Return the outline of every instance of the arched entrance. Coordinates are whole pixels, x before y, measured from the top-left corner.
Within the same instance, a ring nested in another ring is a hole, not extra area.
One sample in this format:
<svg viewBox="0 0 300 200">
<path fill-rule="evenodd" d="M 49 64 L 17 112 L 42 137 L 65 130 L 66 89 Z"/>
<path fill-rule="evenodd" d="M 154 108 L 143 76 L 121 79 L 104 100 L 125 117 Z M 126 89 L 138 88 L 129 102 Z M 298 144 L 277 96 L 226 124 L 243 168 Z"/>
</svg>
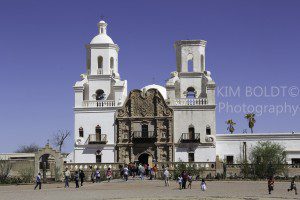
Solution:
<svg viewBox="0 0 300 200">
<path fill-rule="evenodd" d="M 44 154 L 40 157 L 39 162 L 39 172 L 41 173 L 43 181 L 44 180 L 50 180 L 54 181 L 55 179 L 56 168 L 55 157 L 53 155 L 49 154 Z"/>
<path fill-rule="evenodd" d="M 40 172 L 45 181 L 49 178 L 53 179 L 53 177 L 56 181 L 62 179 L 63 171 L 63 159 L 59 151 L 57 151 L 53 149 L 48 144 L 43 148 L 38 150 L 38 151 L 35 155 L 35 175 L 39 172 Z"/>
<path fill-rule="evenodd" d="M 147 153 L 143 153 L 139 155 L 138 159 L 139 163 L 144 164 L 142 165 L 147 164 L 152 165 L 152 163 L 153 159 L 151 155 Z"/>
</svg>

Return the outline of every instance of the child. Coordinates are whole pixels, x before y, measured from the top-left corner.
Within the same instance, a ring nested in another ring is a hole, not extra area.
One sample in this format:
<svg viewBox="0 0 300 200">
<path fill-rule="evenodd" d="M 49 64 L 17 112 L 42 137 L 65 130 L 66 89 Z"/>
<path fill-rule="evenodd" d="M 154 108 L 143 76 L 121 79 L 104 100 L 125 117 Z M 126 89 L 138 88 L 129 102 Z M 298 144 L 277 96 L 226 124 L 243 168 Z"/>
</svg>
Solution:
<svg viewBox="0 0 300 200">
<path fill-rule="evenodd" d="M 295 195 L 297 195 L 297 190 L 295 182 L 295 178 L 293 178 L 291 182 L 290 188 L 286 191 L 290 192 L 289 191 L 295 190 Z"/>
<path fill-rule="evenodd" d="M 36 185 L 34 189 L 35 191 L 36 189 L 39 185 L 39 189 L 41 189 L 41 173 L 38 173 L 37 177 L 36 178 Z"/>
<path fill-rule="evenodd" d="M 101 178 L 100 171 L 97 167 L 95 174 L 96 179 L 96 183 L 99 183 L 100 181 L 100 176 Z"/>
<path fill-rule="evenodd" d="M 183 179 L 181 175 L 178 177 L 179 190 L 180 189 L 181 191 L 182 187 L 182 183 Z"/>
<path fill-rule="evenodd" d="M 106 176 L 109 183 L 112 177 L 112 173 L 111 168 L 108 168 L 107 173 L 106 171 Z"/>
<path fill-rule="evenodd" d="M 191 190 L 192 184 L 192 177 L 189 173 L 188 178 L 188 188 L 190 188 Z"/>
<path fill-rule="evenodd" d="M 204 191 L 207 189 L 205 180 L 203 179 L 202 178 L 201 185 L 201 190 Z"/>
</svg>

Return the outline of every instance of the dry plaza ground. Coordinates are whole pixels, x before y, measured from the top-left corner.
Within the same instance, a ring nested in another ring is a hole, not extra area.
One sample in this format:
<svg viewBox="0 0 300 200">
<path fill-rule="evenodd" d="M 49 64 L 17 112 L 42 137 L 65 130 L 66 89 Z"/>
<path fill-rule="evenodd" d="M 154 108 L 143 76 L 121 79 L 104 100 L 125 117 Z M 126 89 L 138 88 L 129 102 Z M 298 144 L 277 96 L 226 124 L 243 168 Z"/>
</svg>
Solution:
<svg viewBox="0 0 300 200">
<path fill-rule="evenodd" d="M 207 191 L 204 192 L 200 190 L 200 182 L 193 182 L 193 189 L 178 190 L 178 186 L 175 181 L 171 181 L 170 187 L 165 187 L 163 181 L 159 180 L 149 181 L 151 180 L 129 180 L 127 183 L 122 180 L 114 180 L 109 183 L 105 182 L 97 183 L 85 183 L 83 187 L 76 189 L 74 181 L 70 183 L 70 188 L 64 188 L 64 183 L 44 184 L 42 190 L 33 190 L 34 185 L 20 185 L 0 186 L 0 199 L 3 200 L 87 200 L 110 199 L 300 199 L 300 194 L 297 195 L 293 192 L 287 192 L 287 188 L 289 187 L 289 182 L 275 182 L 275 189 L 271 195 L 268 195 L 266 181 L 207 181 Z"/>
</svg>

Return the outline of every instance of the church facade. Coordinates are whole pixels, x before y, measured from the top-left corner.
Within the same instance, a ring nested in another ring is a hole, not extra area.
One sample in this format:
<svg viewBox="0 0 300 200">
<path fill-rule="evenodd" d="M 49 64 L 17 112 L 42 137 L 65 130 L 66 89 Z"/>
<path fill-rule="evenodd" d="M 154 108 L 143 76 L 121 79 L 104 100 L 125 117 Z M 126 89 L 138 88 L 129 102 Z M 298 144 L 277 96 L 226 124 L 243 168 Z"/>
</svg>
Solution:
<svg viewBox="0 0 300 200">
<path fill-rule="evenodd" d="M 222 160 L 237 162 L 245 156 L 253 144 L 263 138 L 270 140 L 277 140 L 276 138 L 288 138 L 287 142 L 283 143 L 291 152 L 289 162 L 295 161 L 300 162 L 300 134 L 281 136 L 274 134 L 263 137 L 259 134 L 247 134 L 236 136 L 221 134 L 216 135 L 216 114 L 215 89 L 216 85 L 205 65 L 205 56 L 206 40 L 184 40 L 176 41 L 174 45 L 176 57 L 176 71 L 172 72 L 165 86 L 149 85 L 142 88 L 127 92 L 127 81 L 121 79 L 118 68 L 118 58 L 119 48 L 107 34 L 107 23 L 101 20 L 98 24 L 99 32 L 86 47 L 86 73 L 81 75 L 81 80 L 74 85 L 75 99 L 74 113 L 75 117 L 75 143 L 74 150 L 71 155 L 70 162 L 77 163 L 121 163 L 138 162 L 143 163 L 164 162 L 216 162 L 217 155 Z M 290 146 L 288 141 L 294 144 Z"/>
</svg>

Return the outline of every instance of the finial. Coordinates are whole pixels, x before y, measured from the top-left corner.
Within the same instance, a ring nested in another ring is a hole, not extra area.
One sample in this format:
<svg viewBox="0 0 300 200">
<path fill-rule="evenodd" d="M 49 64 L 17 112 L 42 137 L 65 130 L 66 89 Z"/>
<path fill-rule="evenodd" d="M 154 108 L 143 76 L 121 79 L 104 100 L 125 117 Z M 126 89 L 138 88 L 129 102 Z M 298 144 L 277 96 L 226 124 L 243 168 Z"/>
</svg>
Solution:
<svg viewBox="0 0 300 200">
<path fill-rule="evenodd" d="M 105 16 L 103 15 L 100 16 L 100 21 L 104 20 L 102 21 L 104 21 Z"/>
</svg>

